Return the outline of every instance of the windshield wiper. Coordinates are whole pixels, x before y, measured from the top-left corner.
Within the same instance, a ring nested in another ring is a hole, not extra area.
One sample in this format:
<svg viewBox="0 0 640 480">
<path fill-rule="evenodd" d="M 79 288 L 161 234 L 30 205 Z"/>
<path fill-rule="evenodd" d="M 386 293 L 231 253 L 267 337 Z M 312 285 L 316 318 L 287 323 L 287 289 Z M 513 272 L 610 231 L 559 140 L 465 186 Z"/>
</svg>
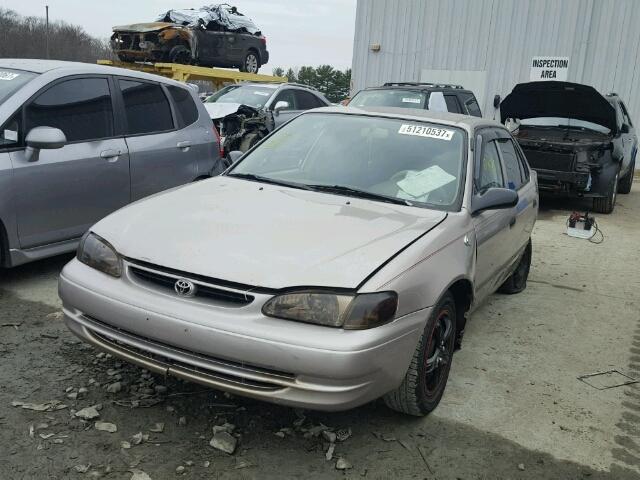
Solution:
<svg viewBox="0 0 640 480">
<path fill-rule="evenodd" d="M 246 173 L 228 173 L 227 176 L 245 179 L 264 183 L 295 188 L 307 190 L 311 190 L 313 189 L 304 184 L 275 179 L 254 174 Z"/>
<path fill-rule="evenodd" d="M 332 193 L 343 194 L 360 198 L 382 201 L 385 202 L 410 206 L 414 206 L 414 204 L 408 200 L 365 191 L 351 187 L 340 185 L 334 185 L 314 184 L 312 185 L 308 185 L 309 188 L 318 191 Z"/>
</svg>

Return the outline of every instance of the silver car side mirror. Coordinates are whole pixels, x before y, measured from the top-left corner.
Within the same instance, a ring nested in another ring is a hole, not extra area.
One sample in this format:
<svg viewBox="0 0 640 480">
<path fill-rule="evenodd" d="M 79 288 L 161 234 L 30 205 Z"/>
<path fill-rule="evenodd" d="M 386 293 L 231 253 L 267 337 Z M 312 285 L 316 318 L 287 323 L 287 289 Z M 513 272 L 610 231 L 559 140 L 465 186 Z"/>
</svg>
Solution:
<svg viewBox="0 0 640 480">
<path fill-rule="evenodd" d="M 473 195 L 472 202 L 471 214 L 474 215 L 486 210 L 511 208 L 517 205 L 519 199 L 518 194 L 516 191 L 506 188 L 489 188 L 481 194 Z"/>
<path fill-rule="evenodd" d="M 285 101 L 277 101 L 275 105 L 273 110 L 275 115 L 279 115 L 280 111 L 283 110 L 288 109 L 290 106 L 289 102 Z"/>
<path fill-rule="evenodd" d="M 30 130 L 25 139 L 26 147 L 25 154 L 29 162 L 37 161 L 39 150 L 44 149 L 58 149 L 63 147 L 67 142 L 66 136 L 60 129 L 46 126 L 39 127 L 36 127 Z"/>
</svg>

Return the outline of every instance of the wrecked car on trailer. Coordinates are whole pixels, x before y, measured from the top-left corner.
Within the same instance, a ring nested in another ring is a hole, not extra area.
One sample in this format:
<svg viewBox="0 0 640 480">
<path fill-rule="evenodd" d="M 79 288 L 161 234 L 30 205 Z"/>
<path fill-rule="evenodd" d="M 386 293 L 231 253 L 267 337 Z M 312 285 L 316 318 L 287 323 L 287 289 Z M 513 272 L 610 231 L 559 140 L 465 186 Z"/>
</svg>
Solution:
<svg viewBox="0 0 640 480">
<path fill-rule="evenodd" d="M 257 73 L 260 67 L 268 62 L 269 56 L 266 46 L 266 39 L 253 21 L 230 6 L 223 4 L 193 9 L 171 10 L 158 16 L 155 22 L 112 27 L 114 32 L 111 38 L 111 47 L 121 61 L 167 62 L 214 67 L 233 67 L 249 73 Z"/>
<path fill-rule="evenodd" d="M 525 153 L 531 167 L 537 171 L 540 192 L 593 198 L 593 210 L 600 213 L 609 213 L 613 210 L 617 193 L 629 193 L 633 179 L 637 139 L 625 105 L 617 94 L 602 95 L 590 86 L 567 82 L 544 81 L 518 84 L 501 104 L 501 120 L 516 126 L 512 132 Z"/>
</svg>

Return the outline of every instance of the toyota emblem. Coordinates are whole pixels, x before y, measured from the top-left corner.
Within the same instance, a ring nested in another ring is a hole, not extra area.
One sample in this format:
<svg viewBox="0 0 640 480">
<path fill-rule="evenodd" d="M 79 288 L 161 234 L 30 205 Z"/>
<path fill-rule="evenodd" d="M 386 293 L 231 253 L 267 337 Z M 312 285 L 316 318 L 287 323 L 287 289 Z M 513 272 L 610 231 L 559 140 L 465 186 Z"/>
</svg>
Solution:
<svg viewBox="0 0 640 480">
<path fill-rule="evenodd" d="M 178 279 L 174 285 L 174 289 L 177 294 L 181 296 L 188 297 L 193 297 L 197 290 L 195 285 L 191 281 L 184 279 Z"/>
</svg>

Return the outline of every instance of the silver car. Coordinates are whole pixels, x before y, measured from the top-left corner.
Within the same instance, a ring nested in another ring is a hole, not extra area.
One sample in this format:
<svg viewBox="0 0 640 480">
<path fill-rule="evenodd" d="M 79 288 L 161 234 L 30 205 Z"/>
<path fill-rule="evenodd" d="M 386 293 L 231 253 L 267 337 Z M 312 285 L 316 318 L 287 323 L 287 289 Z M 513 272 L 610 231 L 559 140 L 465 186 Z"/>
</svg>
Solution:
<svg viewBox="0 0 640 480">
<path fill-rule="evenodd" d="M 10 267 L 41 258 L 74 250 L 88 228 L 103 217 L 135 200 L 207 176 L 219 158 L 219 140 L 205 109 L 192 90 L 183 84 L 157 76 L 111 67 L 72 62 L 0 59 L 0 266 Z"/>
<path fill-rule="evenodd" d="M 436 407 L 444 391 L 454 350 L 460 342 L 468 312 L 494 290 L 515 293 L 525 289 L 531 258 L 531 234 L 538 211 L 537 179 L 508 131 L 497 122 L 455 114 L 399 109 L 366 110 L 330 107 L 302 113 L 249 151 L 221 176 L 171 191 L 127 207 L 97 223 L 83 239 L 76 258 L 62 270 L 59 285 L 67 326 L 79 337 L 105 351 L 157 373 L 173 375 L 236 394 L 292 406 L 324 410 L 345 410 L 383 396 L 388 406 L 408 414 L 424 415 Z"/>
</svg>

